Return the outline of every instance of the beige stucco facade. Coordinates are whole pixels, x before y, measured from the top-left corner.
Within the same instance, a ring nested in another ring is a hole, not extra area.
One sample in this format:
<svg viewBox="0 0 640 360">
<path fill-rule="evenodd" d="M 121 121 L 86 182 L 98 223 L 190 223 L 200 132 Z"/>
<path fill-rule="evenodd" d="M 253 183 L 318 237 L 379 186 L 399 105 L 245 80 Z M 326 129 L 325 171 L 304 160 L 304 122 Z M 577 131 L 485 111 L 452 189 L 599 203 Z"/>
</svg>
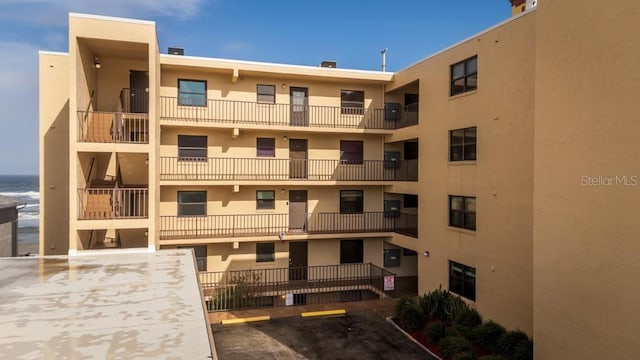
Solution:
<svg viewBox="0 0 640 360">
<path fill-rule="evenodd" d="M 68 54 L 40 52 L 41 254 L 93 252 L 110 247 L 172 248 L 193 246 L 204 250 L 202 261 L 208 272 L 289 267 L 294 262 L 292 249 L 306 242 L 306 266 L 338 265 L 342 260 L 342 241 L 363 240 L 359 258 L 406 278 L 416 278 L 418 294 L 441 287 L 457 291 L 486 318 L 533 335 L 537 359 L 630 357 L 635 344 L 633 307 L 640 291 L 630 279 L 637 271 L 634 240 L 638 173 L 632 155 L 636 149 L 633 98 L 639 92 L 633 76 L 640 52 L 631 34 L 640 20 L 630 1 L 612 8 L 594 1 L 561 3 L 546 1 L 528 10 L 529 2 L 513 1 L 513 18 L 394 73 L 277 64 L 160 54 L 153 22 L 70 14 L 70 49 Z M 453 160 L 452 134 L 458 129 L 473 129 L 473 157 Z M 472 225 L 457 223 L 451 204 L 459 199 L 472 204 L 464 219 L 474 216 Z M 463 265 L 473 290 L 452 289 L 453 267 Z M 478 73 L 465 73 L 463 91 L 453 90 L 453 65 L 462 63 Z M 145 73 L 149 82 L 142 93 L 134 92 L 134 77 Z M 273 243 L 272 260 L 258 261 L 260 247 Z M 132 94 L 148 98 L 144 111 L 133 110 Z M 385 253 L 400 254 L 399 266 L 385 266 Z M 180 89 L 182 80 L 190 82 L 191 90 Z M 599 177 L 612 177 L 615 185 L 608 185 Z M 593 36 L 593 24 L 603 31 Z"/>
</svg>

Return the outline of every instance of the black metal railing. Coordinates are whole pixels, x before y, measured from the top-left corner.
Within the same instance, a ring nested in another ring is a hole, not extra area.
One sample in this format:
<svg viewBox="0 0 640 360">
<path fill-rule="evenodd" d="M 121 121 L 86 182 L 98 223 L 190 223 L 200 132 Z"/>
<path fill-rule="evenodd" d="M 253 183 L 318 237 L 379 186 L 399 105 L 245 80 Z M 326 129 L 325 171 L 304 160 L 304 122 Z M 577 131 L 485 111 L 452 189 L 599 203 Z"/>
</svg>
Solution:
<svg viewBox="0 0 640 360">
<path fill-rule="evenodd" d="M 78 141 L 83 142 L 106 143 L 142 143 L 147 144 L 149 141 L 149 123 L 147 114 L 140 114 L 113 112 L 91 111 L 78 111 Z"/>
<path fill-rule="evenodd" d="M 144 218 L 148 217 L 148 209 L 149 205 L 148 194 L 148 188 L 84 188 L 78 190 L 78 219 L 104 219 L 127 218 Z"/>
<path fill-rule="evenodd" d="M 200 273 L 200 281 L 209 311 L 219 311 L 246 308 L 266 307 L 290 305 L 287 301 L 296 304 L 303 304 L 333 301 L 340 301 L 342 295 L 366 291 L 376 298 L 386 297 L 392 294 L 394 290 L 390 285 L 395 283 L 395 274 L 370 263 L 350 264 L 242 270 L 219 272 L 206 272 Z M 354 298 L 348 296 L 349 301 Z"/>
<path fill-rule="evenodd" d="M 327 128 L 382 129 L 394 129 L 404 126 L 401 121 L 388 120 L 385 116 L 385 108 L 356 108 L 358 109 L 329 106 L 278 104 L 212 99 L 208 99 L 205 106 L 191 106 L 181 105 L 178 98 L 163 96 L 160 100 L 160 118 L 164 120 L 178 120 L 208 123 L 241 124 L 267 126 L 293 126 Z"/>
<path fill-rule="evenodd" d="M 345 163 L 339 160 L 256 158 L 208 158 L 160 157 L 160 180 L 287 180 L 336 181 L 417 181 L 418 176 L 418 160 L 389 161 L 379 160 L 364 160 L 361 164 Z"/>
<path fill-rule="evenodd" d="M 298 214 L 245 214 L 223 215 L 189 216 L 160 216 L 160 239 L 186 239 L 261 236 L 308 233 L 309 234 L 358 233 L 385 232 L 396 232 L 417 238 L 417 216 L 412 214 L 392 214 L 388 212 L 368 212 L 352 214 L 321 212 L 322 213 Z"/>
</svg>

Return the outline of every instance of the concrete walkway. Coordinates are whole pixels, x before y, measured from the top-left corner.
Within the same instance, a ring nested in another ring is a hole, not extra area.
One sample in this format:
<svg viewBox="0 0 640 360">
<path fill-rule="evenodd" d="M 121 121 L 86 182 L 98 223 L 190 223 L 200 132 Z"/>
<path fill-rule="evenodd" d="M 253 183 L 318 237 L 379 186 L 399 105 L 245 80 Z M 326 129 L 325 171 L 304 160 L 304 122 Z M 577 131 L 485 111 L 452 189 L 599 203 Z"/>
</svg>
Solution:
<svg viewBox="0 0 640 360">
<path fill-rule="evenodd" d="M 347 313 L 351 312 L 369 310 L 374 312 L 385 318 L 393 315 L 398 299 L 393 298 L 389 299 L 373 300 L 351 302 L 345 302 L 318 304 L 295 306 L 266 308 L 246 310 L 238 310 L 222 312 L 209 312 L 209 319 L 211 324 L 219 324 L 222 320 L 264 316 L 269 316 L 273 319 L 277 318 L 300 317 L 302 312 L 341 309 L 345 309 Z"/>
</svg>

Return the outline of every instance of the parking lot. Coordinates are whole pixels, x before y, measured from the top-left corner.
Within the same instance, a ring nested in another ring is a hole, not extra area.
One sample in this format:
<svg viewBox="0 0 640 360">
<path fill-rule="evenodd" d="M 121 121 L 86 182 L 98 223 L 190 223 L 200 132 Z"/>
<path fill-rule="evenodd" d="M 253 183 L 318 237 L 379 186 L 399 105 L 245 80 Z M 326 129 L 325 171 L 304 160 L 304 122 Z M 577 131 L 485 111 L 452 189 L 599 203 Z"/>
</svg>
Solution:
<svg viewBox="0 0 640 360">
<path fill-rule="evenodd" d="M 212 324 L 218 357 L 223 360 L 230 359 L 396 359 L 400 360 L 421 359 L 433 359 L 429 354 L 399 331 L 378 314 L 372 311 L 360 311 L 349 313 L 340 317 L 305 318 L 297 317 L 279 318 L 261 322 L 231 325 Z"/>
</svg>

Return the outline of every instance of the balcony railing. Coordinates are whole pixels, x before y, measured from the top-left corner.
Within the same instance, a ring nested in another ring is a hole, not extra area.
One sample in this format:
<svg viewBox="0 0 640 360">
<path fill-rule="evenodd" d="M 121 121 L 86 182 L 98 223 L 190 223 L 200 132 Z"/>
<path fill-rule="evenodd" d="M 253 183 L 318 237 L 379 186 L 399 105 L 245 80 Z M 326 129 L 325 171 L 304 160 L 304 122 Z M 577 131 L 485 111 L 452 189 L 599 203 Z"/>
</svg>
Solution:
<svg viewBox="0 0 640 360">
<path fill-rule="evenodd" d="M 78 142 L 106 143 L 132 143 L 147 144 L 149 141 L 149 123 L 147 114 L 139 113 L 105 112 L 95 111 L 78 111 Z"/>
<path fill-rule="evenodd" d="M 238 124 L 266 126 L 285 126 L 327 128 L 371 129 L 394 129 L 402 127 L 402 123 L 385 117 L 385 108 L 348 108 L 328 106 L 277 104 L 212 99 L 208 99 L 205 106 L 183 106 L 178 103 L 178 97 L 160 97 L 160 117 L 164 120 L 174 120 L 191 121 L 201 123 Z"/>
<path fill-rule="evenodd" d="M 360 164 L 347 164 L 338 160 L 296 159 L 258 158 L 195 158 L 161 157 L 160 162 L 160 180 L 273 180 L 284 181 L 288 180 L 335 181 L 417 181 L 418 169 L 418 160 L 385 161 L 381 160 L 365 160 Z"/>
<path fill-rule="evenodd" d="M 160 239 L 211 238 L 257 236 L 263 236 L 285 234 L 323 234 L 346 233 L 396 232 L 417 238 L 417 216 L 412 214 L 381 212 L 367 212 L 354 214 L 326 213 L 253 214 L 218 215 L 196 216 L 160 216 Z"/>
<path fill-rule="evenodd" d="M 317 266 L 259 269 L 200 273 L 200 281 L 209 311 L 218 311 L 245 308 L 273 306 L 283 306 L 287 304 L 282 299 L 285 294 L 297 294 L 293 296 L 304 297 L 305 301 L 300 303 L 339 301 L 339 295 L 352 291 L 367 291 L 379 298 L 391 295 L 394 291 L 384 287 L 386 277 L 388 285 L 395 282 L 395 274 L 369 263 L 348 264 Z M 334 296 L 317 296 L 324 294 L 330 295 L 337 292 L 338 299 Z M 313 302 L 309 295 L 314 295 Z"/>
<path fill-rule="evenodd" d="M 127 218 L 144 218 L 148 217 L 148 188 L 86 188 L 84 189 L 78 189 L 78 218 L 86 220 Z"/>
</svg>

